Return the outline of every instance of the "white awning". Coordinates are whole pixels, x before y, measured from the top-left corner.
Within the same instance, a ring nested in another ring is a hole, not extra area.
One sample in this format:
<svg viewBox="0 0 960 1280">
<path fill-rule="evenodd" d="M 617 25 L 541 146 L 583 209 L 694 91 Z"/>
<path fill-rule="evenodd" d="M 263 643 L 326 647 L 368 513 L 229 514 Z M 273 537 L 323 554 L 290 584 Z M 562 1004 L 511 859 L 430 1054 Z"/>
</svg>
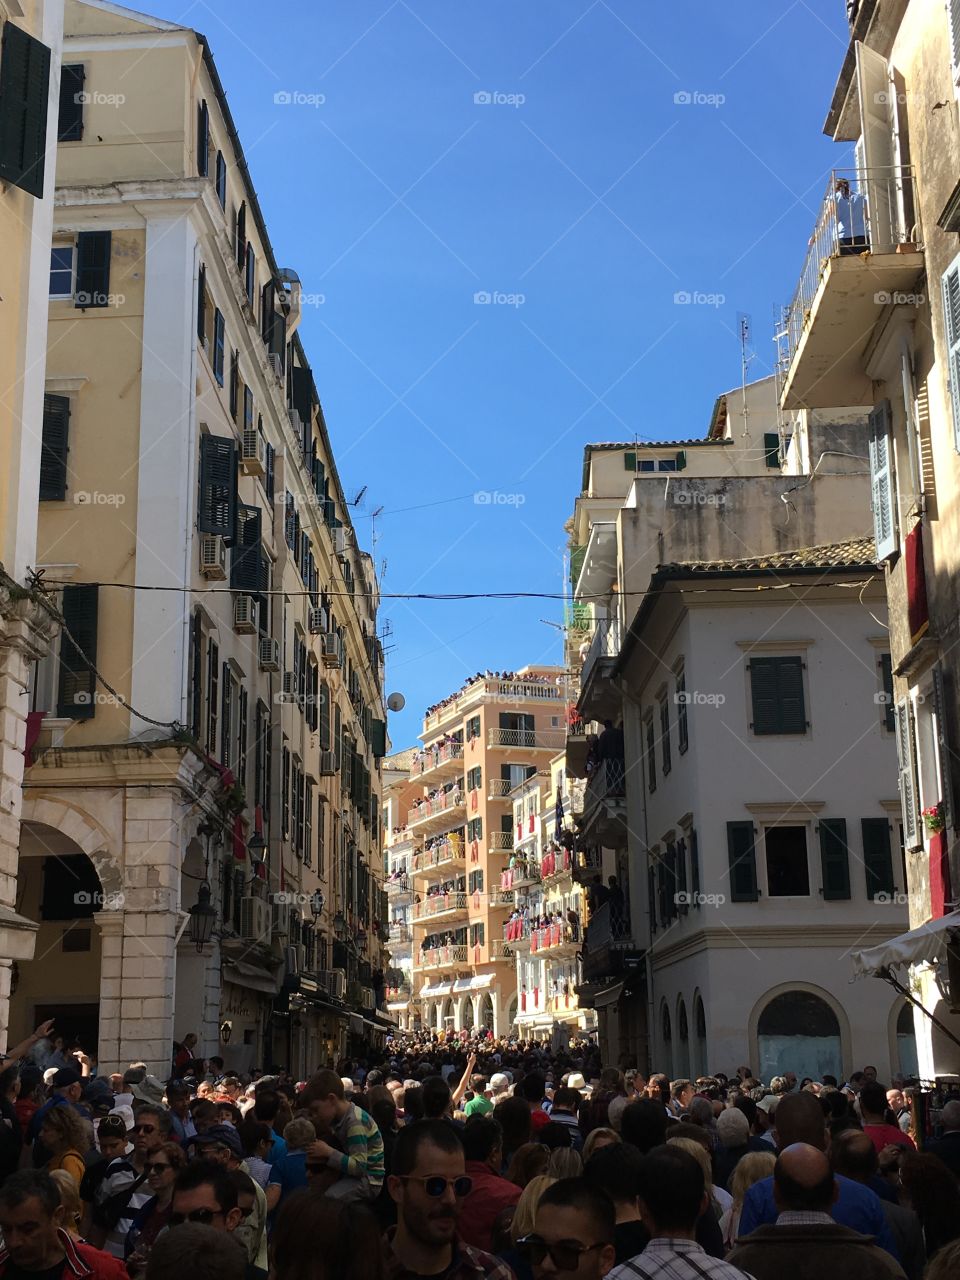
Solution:
<svg viewBox="0 0 960 1280">
<path fill-rule="evenodd" d="M 436 984 L 432 986 L 425 986 L 420 989 L 419 996 L 427 998 L 450 995 L 453 989 L 453 984 L 449 982 Z"/>
<path fill-rule="evenodd" d="M 917 928 L 893 938 L 877 946 L 852 953 L 855 978 L 881 975 L 885 969 L 905 967 L 925 962 L 932 963 L 945 959 L 948 948 L 952 942 L 951 931 L 960 931 L 960 911 L 954 911 L 938 919 L 929 920 Z"/>
<path fill-rule="evenodd" d="M 456 980 L 453 985 L 453 992 L 455 993 L 486 989 L 491 985 L 494 979 L 494 974 L 479 974 L 462 979 Z"/>
<path fill-rule="evenodd" d="M 611 985 L 598 992 L 594 998 L 594 1003 L 596 1008 L 606 1007 L 615 1004 L 619 999 L 625 984 L 621 981 Z"/>
</svg>

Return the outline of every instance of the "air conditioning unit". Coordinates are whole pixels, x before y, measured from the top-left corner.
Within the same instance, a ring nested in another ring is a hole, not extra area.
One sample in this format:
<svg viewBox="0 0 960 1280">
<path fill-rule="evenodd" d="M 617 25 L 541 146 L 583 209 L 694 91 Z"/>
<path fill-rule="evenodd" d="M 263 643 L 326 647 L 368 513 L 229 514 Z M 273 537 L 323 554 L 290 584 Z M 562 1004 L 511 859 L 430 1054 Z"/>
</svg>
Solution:
<svg viewBox="0 0 960 1280">
<path fill-rule="evenodd" d="M 241 467 L 245 474 L 261 477 L 265 475 L 266 465 L 266 443 L 264 438 L 256 428 L 246 428 L 242 434 L 240 461 Z"/>
<path fill-rule="evenodd" d="M 282 675 L 282 680 L 281 685 L 283 694 L 290 696 L 295 698 L 297 693 L 297 684 L 295 672 L 290 671 L 284 671 Z"/>
<path fill-rule="evenodd" d="M 268 362 L 278 382 L 282 382 L 283 376 L 283 364 L 281 356 L 277 353 L 270 351 L 267 355 Z"/>
<path fill-rule="evenodd" d="M 324 611 L 319 608 L 310 608 L 308 612 L 308 630 L 311 635 L 323 634 L 324 628 Z"/>
<path fill-rule="evenodd" d="M 259 898 L 249 896 L 241 899 L 240 906 L 240 935 L 246 939 L 253 941 L 261 942 L 265 945 L 269 944 L 270 932 L 270 917 L 268 905 Z"/>
<path fill-rule="evenodd" d="M 338 668 L 342 666 L 342 645 L 340 637 L 336 632 L 327 632 L 322 635 L 322 646 L 321 651 L 322 659 L 324 667 Z"/>
<path fill-rule="evenodd" d="M 234 606 L 234 630 L 241 634 L 255 634 L 257 630 L 257 602 L 254 597 L 246 594 L 241 594 L 235 597 Z"/>
<path fill-rule="evenodd" d="M 302 972 L 304 967 L 303 960 L 303 954 L 304 948 L 300 945 L 289 945 L 284 949 L 285 967 L 287 976 L 297 976 Z"/>
<path fill-rule="evenodd" d="M 272 905 L 272 931 L 275 936 L 289 936 L 290 928 L 290 907 L 288 903 L 274 901 Z"/>
<path fill-rule="evenodd" d="M 288 415 L 291 427 L 298 442 L 298 445 L 302 444 L 303 424 L 302 420 L 299 414 L 296 410 L 292 408 L 288 410 Z"/>
<path fill-rule="evenodd" d="M 340 970 L 326 970 L 322 975 L 324 985 L 329 995 L 341 1001 L 345 999 L 346 991 L 346 976 L 344 972 Z"/>
<path fill-rule="evenodd" d="M 278 672 L 280 668 L 280 649 L 278 639 L 271 637 L 261 637 L 259 644 L 258 661 L 259 668 L 264 671 Z"/>
<path fill-rule="evenodd" d="M 323 777 L 336 775 L 336 759 L 334 750 L 324 750 L 320 752 L 318 774 Z"/>
<path fill-rule="evenodd" d="M 342 526 L 332 530 L 334 544 L 335 550 L 338 555 L 343 555 L 346 550 L 346 529 Z"/>
<path fill-rule="evenodd" d="M 200 574 L 210 580 L 226 580 L 226 548 L 223 536 L 215 534 L 207 534 L 200 537 Z"/>
</svg>

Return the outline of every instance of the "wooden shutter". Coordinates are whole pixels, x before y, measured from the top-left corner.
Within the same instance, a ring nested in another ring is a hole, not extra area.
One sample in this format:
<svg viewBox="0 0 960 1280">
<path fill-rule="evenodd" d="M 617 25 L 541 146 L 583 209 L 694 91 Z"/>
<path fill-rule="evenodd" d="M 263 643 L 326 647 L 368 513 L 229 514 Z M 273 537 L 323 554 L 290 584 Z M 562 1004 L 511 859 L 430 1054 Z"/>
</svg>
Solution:
<svg viewBox="0 0 960 1280">
<path fill-rule="evenodd" d="M 322 681 L 320 689 L 319 718 L 319 745 L 321 750 L 329 750 L 331 746 L 330 733 L 330 691 L 326 681 Z"/>
<path fill-rule="evenodd" d="M 64 586 L 61 607 L 65 625 L 61 636 L 58 702 L 57 716 L 79 720 L 92 718 L 95 713 L 96 678 L 93 671 L 97 658 L 98 612 L 98 586 L 94 584 Z"/>
<path fill-rule="evenodd" d="M 206 705 L 207 727 L 206 742 L 207 750 L 210 755 L 215 755 L 217 750 L 217 736 L 219 701 L 219 651 L 216 642 L 209 638 L 207 649 L 207 674 Z"/>
<path fill-rule="evenodd" d="M 8 20 L 4 25 L 0 48 L 0 181 L 7 182 L 37 197 L 43 197 L 48 102 L 51 49 Z"/>
<path fill-rule="evenodd" d="M 699 900 L 701 887 L 698 842 L 697 830 L 691 829 L 689 836 L 690 870 L 691 871 L 690 884 L 693 905 L 697 907 L 701 905 Z"/>
<path fill-rule="evenodd" d="M 913 715 L 908 700 L 902 699 L 895 706 L 896 732 L 899 772 L 899 784 L 905 845 L 908 849 L 918 847 L 921 843 L 919 829 L 915 764 L 913 740 Z"/>
<path fill-rule="evenodd" d="M 70 400 L 64 396 L 45 394 L 43 412 L 39 496 L 39 501 L 64 501 L 67 481 L 68 433 L 70 414 Z"/>
<path fill-rule="evenodd" d="M 889 820 L 885 818 L 861 818 L 861 829 L 867 898 L 873 901 L 879 894 L 891 898 L 895 890 Z"/>
<path fill-rule="evenodd" d="M 238 423 L 240 399 L 239 350 L 235 349 L 231 352 L 230 369 L 229 392 L 229 403 L 230 415 L 234 423 Z"/>
<path fill-rule="evenodd" d="M 248 691 L 241 682 L 238 699 L 237 768 L 238 780 L 247 792 L 248 724 Z"/>
<path fill-rule="evenodd" d="M 868 445 L 871 479 L 871 501 L 877 557 L 880 562 L 896 552 L 898 541 L 895 509 L 890 429 L 890 402 L 885 400 L 870 411 Z"/>
<path fill-rule="evenodd" d="M 245 286 L 248 301 L 252 309 L 254 304 L 255 292 L 256 270 L 256 264 L 255 253 L 249 241 L 246 243 Z"/>
<path fill-rule="evenodd" d="M 894 696 L 891 654 L 881 654 L 879 661 L 884 711 L 884 726 L 892 735 L 896 730 L 894 708 Z"/>
<path fill-rule="evenodd" d="M 313 404 L 313 380 L 310 370 L 294 366 L 292 372 L 292 390 L 293 408 L 299 415 L 304 425 L 305 431 L 309 431 L 312 418 Z"/>
<path fill-rule="evenodd" d="M 77 233 L 77 258 L 75 306 L 81 309 L 107 307 L 110 285 L 110 266 L 112 233 L 108 231 L 90 231 Z"/>
<path fill-rule="evenodd" d="M 676 471 L 686 470 L 687 460 L 686 450 L 679 450 L 676 454 Z"/>
<path fill-rule="evenodd" d="M 202 661 L 203 635 L 202 616 L 200 610 L 196 608 L 192 617 L 191 630 L 190 670 L 191 676 L 190 704 L 191 712 L 191 732 L 195 740 L 199 743 L 201 734 L 203 668 Z"/>
<path fill-rule="evenodd" d="M 936 730 L 937 751 L 939 768 L 940 798 L 941 810 L 947 830 L 953 828 L 955 824 L 953 794 L 951 737 L 948 722 L 948 701 L 945 695 L 943 667 L 938 663 L 932 670 L 932 684 Z"/>
<path fill-rule="evenodd" d="M 205 338 L 206 282 L 206 272 L 205 265 L 201 262 L 198 273 L 198 298 L 197 321 L 197 335 L 202 343 Z"/>
<path fill-rule="evenodd" d="M 778 432 L 765 432 L 763 435 L 763 446 L 765 463 L 767 467 L 780 469 L 780 441 Z"/>
<path fill-rule="evenodd" d="M 266 448 L 265 487 L 267 498 L 273 504 L 275 497 L 275 459 L 276 455 L 274 447 L 268 442 Z"/>
<path fill-rule="evenodd" d="M 381 719 L 375 718 L 371 720 L 371 730 L 370 739 L 372 752 L 375 758 L 381 758 L 386 755 L 386 722 Z"/>
<path fill-rule="evenodd" d="M 237 477 L 237 446 L 234 440 L 205 434 L 201 436 L 200 485 L 198 508 L 198 528 L 201 533 L 219 534 L 232 542 L 236 535 L 238 504 Z"/>
<path fill-rule="evenodd" d="M 216 157 L 216 189 L 221 208 L 225 209 L 226 201 L 227 179 L 226 163 L 223 156 L 222 152 L 218 150 Z"/>
<path fill-rule="evenodd" d="M 81 141 L 83 133 L 83 88 L 85 80 L 85 68 L 83 64 L 64 64 L 61 69 L 58 126 L 57 134 L 59 142 Z"/>
<path fill-rule="evenodd" d="M 637 455 L 635 451 L 629 451 L 624 453 L 623 457 L 625 470 L 635 473 L 637 472 Z"/>
<path fill-rule="evenodd" d="M 821 860 L 822 892 L 825 900 L 846 900 L 851 897 L 850 886 L 849 857 L 847 841 L 846 820 L 842 818 L 836 819 L 821 819 L 818 824 Z"/>
<path fill-rule="evenodd" d="M 202 100 L 198 106 L 197 139 L 197 166 L 199 176 L 208 177 L 209 169 L 209 110 L 206 100 Z"/>
<path fill-rule="evenodd" d="M 291 762 L 289 749 L 285 745 L 282 749 L 282 770 L 281 779 L 282 793 L 281 816 L 281 835 L 285 837 L 290 833 L 290 768 Z"/>
<path fill-rule="evenodd" d="M 756 854 L 753 822 L 727 822 L 727 831 L 731 898 L 733 902 L 757 901 L 759 896 L 757 881 Z"/>
<path fill-rule="evenodd" d="M 262 514 L 259 507 L 238 504 L 237 542 L 231 554 L 230 585 L 232 590 L 257 594 L 261 592 L 260 556 L 262 536 L 261 528 Z"/>
<path fill-rule="evenodd" d="M 230 665 L 226 661 L 222 664 L 221 687 L 220 760 L 222 764 L 229 767 L 232 762 L 232 745 L 231 704 L 232 682 Z"/>
<path fill-rule="evenodd" d="M 803 683 L 803 663 L 801 657 L 753 657 L 749 663 L 752 711 L 753 718 L 750 727 L 756 735 L 803 734 L 806 730 L 806 722 Z"/>
<path fill-rule="evenodd" d="M 244 200 L 238 208 L 236 222 L 236 231 L 235 254 L 239 269 L 243 271 L 245 263 L 246 243 L 246 204 Z"/>
</svg>

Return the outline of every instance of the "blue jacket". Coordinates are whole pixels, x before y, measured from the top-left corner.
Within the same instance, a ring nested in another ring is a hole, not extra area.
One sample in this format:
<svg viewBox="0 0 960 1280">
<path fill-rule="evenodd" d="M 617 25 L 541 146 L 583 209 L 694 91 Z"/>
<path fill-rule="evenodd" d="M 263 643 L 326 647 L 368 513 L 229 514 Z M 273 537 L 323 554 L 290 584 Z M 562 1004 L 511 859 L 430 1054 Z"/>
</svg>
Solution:
<svg viewBox="0 0 960 1280">
<path fill-rule="evenodd" d="M 875 1237 L 878 1245 L 899 1261 L 899 1256 L 894 1243 L 880 1199 L 870 1188 L 839 1175 L 835 1175 L 840 1194 L 831 1211 L 834 1222 L 858 1232 Z M 775 1224 L 778 1216 L 773 1191 L 773 1177 L 769 1176 L 750 1187 L 745 1197 L 738 1232 L 738 1240 L 742 1240 L 759 1226 Z"/>
</svg>

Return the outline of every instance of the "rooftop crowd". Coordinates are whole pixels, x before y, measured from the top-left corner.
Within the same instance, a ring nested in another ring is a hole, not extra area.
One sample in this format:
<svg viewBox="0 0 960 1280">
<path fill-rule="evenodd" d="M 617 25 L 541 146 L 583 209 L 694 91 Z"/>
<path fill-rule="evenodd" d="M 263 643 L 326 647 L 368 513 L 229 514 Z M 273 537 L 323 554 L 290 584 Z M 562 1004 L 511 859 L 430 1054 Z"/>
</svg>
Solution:
<svg viewBox="0 0 960 1280">
<path fill-rule="evenodd" d="M 871 1066 L 845 1080 L 798 1078 L 789 1070 L 762 1083 L 748 1069 L 691 1080 L 602 1066 L 595 1043 L 581 1039 L 560 1050 L 545 1042 L 398 1033 L 382 1048 L 297 1082 L 285 1072 L 232 1074 L 219 1058 L 197 1059 L 193 1034 L 174 1046 L 168 1078 L 156 1079 L 141 1062 L 103 1077 L 92 1060 L 57 1043 L 47 1023 L 0 1061 L 0 1280 L 267 1280 L 547 1280 L 654 1280 L 851 1280 L 957 1280 L 960 1270 L 960 1099 L 947 1101 L 939 1118 L 942 1134 L 918 1152 L 905 1082 L 881 1083 Z"/>
</svg>

